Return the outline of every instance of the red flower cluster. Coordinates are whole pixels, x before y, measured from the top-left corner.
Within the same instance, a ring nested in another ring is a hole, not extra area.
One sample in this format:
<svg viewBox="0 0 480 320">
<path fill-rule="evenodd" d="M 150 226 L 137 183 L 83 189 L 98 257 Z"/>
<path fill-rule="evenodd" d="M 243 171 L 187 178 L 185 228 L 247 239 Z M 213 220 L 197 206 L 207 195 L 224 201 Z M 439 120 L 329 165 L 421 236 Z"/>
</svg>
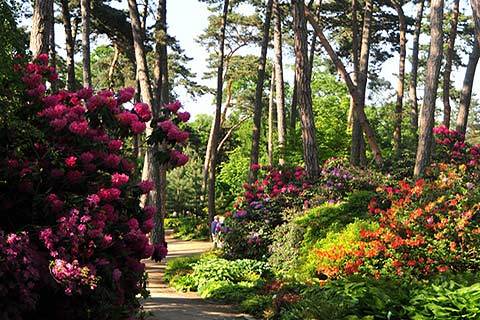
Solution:
<svg viewBox="0 0 480 320">
<path fill-rule="evenodd" d="M 371 230 L 361 230 L 359 239 L 350 245 L 349 249 L 337 248 L 328 252 L 324 250 L 318 252 L 320 258 L 326 259 L 327 263 L 322 264 L 320 271 L 334 278 L 342 274 L 362 273 L 376 276 L 427 276 L 440 272 L 451 270 L 459 271 L 478 270 L 478 264 L 475 263 L 480 243 L 480 227 L 478 217 L 479 195 L 477 190 L 469 190 L 465 188 L 464 180 L 465 168 L 460 167 L 457 173 L 453 170 L 443 172 L 436 181 L 428 182 L 419 179 L 414 185 L 401 180 L 396 187 L 384 187 L 380 192 L 380 199 L 372 199 L 369 208 L 374 220 L 378 222 L 378 228 Z M 341 265 L 341 269 L 328 267 Z"/>
<path fill-rule="evenodd" d="M 480 145 L 471 145 L 465 142 L 465 136 L 457 131 L 449 129 L 443 125 L 433 129 L 435 136 L 435 143 L 442 148 L 441 152 L 437 152 L 437 156 L 443 161 L 447 163 L 465 164 L 470 167 L 477 167 L 480 163 Z"/>
</svg>

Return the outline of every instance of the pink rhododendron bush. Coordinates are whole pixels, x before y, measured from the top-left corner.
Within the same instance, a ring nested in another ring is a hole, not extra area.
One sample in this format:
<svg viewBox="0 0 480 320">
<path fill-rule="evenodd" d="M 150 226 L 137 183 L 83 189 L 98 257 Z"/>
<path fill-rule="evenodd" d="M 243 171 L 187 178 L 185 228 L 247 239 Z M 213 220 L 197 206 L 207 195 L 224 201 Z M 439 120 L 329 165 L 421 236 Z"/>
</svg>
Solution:
<svg viewBox="0 0 480 320">
<path fill-rule="evenodd" d="M 139 198 L 154 188 L 151 182 L 138 180 L 138 174 L 125 143 L 129 137 L 143 132 L 152 117 L 149 106 L 139 103 L 128 109 L 124 104 L 132 99 L 135 90 L 127 88 L 116 93 L 109 91 L 94 92 L 86 87 L 76 92 L 60 91 L 49 94 L 44 81 L 55 81 L 57 77 L 54 69 L 48 66 L 48 56 L 42 55 L 33 63 L 15 65 L 18 77 L 8 90 L 2 89 L 2 97 L 8 95 L 11 103 L 2 116 L 0 162 L 0 319 L 132 319 L 139 314 L 139 295 L 146 295 L 143 259 L 153 256 L 159 260 L 167 254 L 164 245 L 152 245 L 146 235 L 153 228 L 154 207 L 141 208 Z M 163 160 L 175 166 L 185 163 L 187 158 L 170 143 L 168 157 Z M 189 135 L 180 130 L 171 135 L 178 141 L 184 141 Z M 178 118 L 185 118 L 187 114 L 179 113 Z"/>
</svg>

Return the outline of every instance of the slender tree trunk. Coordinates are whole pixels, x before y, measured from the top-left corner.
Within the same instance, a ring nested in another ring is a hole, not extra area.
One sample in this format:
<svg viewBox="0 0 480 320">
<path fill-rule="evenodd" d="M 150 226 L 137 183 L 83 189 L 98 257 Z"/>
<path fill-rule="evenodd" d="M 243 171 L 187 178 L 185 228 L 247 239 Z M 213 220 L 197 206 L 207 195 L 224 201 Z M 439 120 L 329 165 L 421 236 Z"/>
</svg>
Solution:
<svg viewBox="0 0 480 320">
<path fill-rule="evenodd" d="M 74 58 L 75 44 L 73 36 L 73 32 L 71 22 L 71 18 L 69 8 L 69 0 L 61 0 L 62 18 L 64 26 L 65 31 L 66 45 L 66 59 L 67 79 L 66 88 L 69 90 L 74 90 L 75 86 L 75 71 Z"/>
<path fill-rule="evenodd" d="M 366 116 L 364 109 L 364 103 L 365 95 L 353 82 L 344 65 L 328 41 L 312 13 L 307 10 L 305 10 L 306 17 L 312 26 L 320 41 L 341 76 L 344 80 L 351 96 L 355 103 L 355 107 L 354 111 L 357 114 L 359 121 L 366 136 L 374 157 L 374 159 L 378 166 L 382 166 L 383 162 L 380 149 L 376 141 L 375 135 Z M 364 27 L 362 39 L 362 48 L 360 56 L 360 73 L 365 78 L 360 80 L 365 81 L 366 72 L 368 68 L 368 48 L 364 48 L 364 43 L 368 43 L 364 38 L 366 35 L 366 29 Z M 366 14 L 367 20 L 369 15 L 367 9 Z M 368 1 L 366 2 L 368 10 L 368 3 L 372 3 Z"/>
<path fill-rule="evenodd" d="M 275 83 L 275 98 L 277 109 L 277 120 L 279 164 L 284 166 L 285 162 L 286 132 L 286 123 L 285 106 L 284 85 L 283 64 L 282 47 L 281 15 L 278 0 L 274 0 L 273 5 L 274 27 L 274 47 L 275 57 L 274 61 Z"/>
<path fill-rule="evenodd" d="M 419 138 L 414 171 L 414 176 L 419 176 L 423 175 L 430 160 L 432 146 L 435 106 L 437 95 L 438 81 L 442 59 L 443 39 L 443 14 L 444 0 L 431 0 L 430 13 L 431 37 L 429 55 L 427 63 L 424 100 L 420 116 Z"/>
<path fill-rule="evenodd" d="M 50 41 L 49 48 L 50 64 L 56 68 L 57 63 L 56 59 L 57 52 L 56 54 L 55 31 L 55 19 L 54 15 L 55 15 L 53 4 L 52 7 L 52 14 L 50 17 L 50 25 L 51 23 L 50 31 L 50 35 L 49 39 Z"/>
<path fill-rule="evenodd" d="M 81 11 L 82 23 L 82 43 L 83 65 L 83 87 L 91 87 L 92 83 L 91 82 L 91 76 L 90 53 L 90 0 L 80 0 Z"/>
<path fill-rule="evenodd" d="M 273 148 L 274 116 L 274 101 L 275 79 L 275 72 L 273 68 L 272 70 L 270 90 L 269 100 L 268 119 L 268 142 L 267 140 L 268 149 L 267 147 L 268 153 L 268 162 L 269 166 L 273 166 Z"/>
<path fill-rule="evenodd" d="M 470 0 L 473 14 L 473 17 L 475 25 L 475 31 L 477 43 L 479 43 L 480 45 L 480 0 Z"/>
<path fill-rule="evenodd" d="M 217 153 L 216 153 L 218 138 L 220 130 L 221 112 L 223 89 L 223 78 L 224 56 L 225 37 L 229 7 L 229 0 L 224 0 L 222 22 L 222 26 L 220 32 L 219 55 L 219 60 L 217 72 L 217 81 L 216 104 L 214 123 L 212 127 L 211 146 L 210 163 L 208 185 L 208 211 L 209 223 L 213 220 L 216 211 L 215 204 L 215 192 L 216 170 Z"/>
<path fill-rule="evenodd" d="M 259 160 L 260 136 L 262 112 L 262 103 L 264 84 L 266 60 L 269 40 L 273 0 L 267 0 L 267 5 L 265 19 L 263 27 L 263 34 L 261 48 L 261 53 L 259 59 L 255 96 L 254 109 L 251 153 L 250 158 L 249 181 L 251 183 L 257 179 L 257 170 L 253 170 L 252 167 L 254 164 L 258 164 Z"/>
<path fill-rule="evenodd" d="M 392 3 L 397 13 L 399 20 L 399 69 L 397 86 L 396 90 L 397 100 L 396 98 L 395 117 L 395 125 L 393 138 L 394 146 L 393 150 L 396 157 L 399 158 L 401 154 L 402 132 L 403 104 L 404 93 L 406 49 L 406 21 L 404 13 L 401 4 L 395 0 L 392 0 Z"/>
<path fill-rule="evenodd" d="M 155 90 L 154 88 L 155 106 L 158 115 L 160 107 L 164 104 L 168 103 L 169 97 L 168 66 L 168 59 L 167 46 L 168 42 L 167 23 L 167 0 L 159 0 L 157 11 L 156 34 L 155 67 L 154 73 L 155 77 Z M 167 209 L 166 205 L 167 201 L 167 181 L 166 177 L 167 173 L 167 167 L 164 165 L 158 167 L 159 173 L 159 184 L 156 202 L 160 212 L 158 222 L 154 233 L 158 233 L 158 242 L 164 242 L 165 240 L 164 220 L 167 214 Z M 143 18 L 143 27 L 145 30 L 146 18 L 148 10 L 146 9 Z M 155 166 L 155 163 L 149 158 L 150 161 L 149 166 Z M 148 8 L 148 1 L 145 6 Z"/>
<path fill-rule="evenodd" d="M 296 77 L 296 74 L 294 73 L 294 85 L 292 95 L 291 107 L 290 114 L 290 125 L 291 135 L 293 139 L 294 137 L 296 126 L 298 109 L 298 105 L 297 82 L 295 81 Z M 295 143 L 295 141 L 292 142 Z"/>
<path fill-rule="evenodd" d="M 316 42 L 317 38 L 315 34 L 313 32 L 312 36 L 309 54 L 309 60 L 308 77 L 310 82 L 311 82 L 313 73 L 314 62 L 316 46 Z M 316 10 L 316 16 L 317 20 L 320 20 L 321 4 L 321 0 L 320 0 L 318 6 Z"/>
<path fill-rule="evenodd" d="M 419 0 L 417 4 L 417 9 L 413 41 L 412 56 L 412 64 L 411 79 L 409 87 L 409 98 L 411 106 L 411 110 L 410 115 L 412 128 L 414 133 L 416 134 L 418 130 L 418 125 L 419 113 L 417 93 L 417 80 L 419 60 L 419 40 L 421 32 L 422 21 L 424 8 L 424 4 L 425 0 Z"/>
<path fill-rule="evenodd" d="M 350 163 L 355 166 L 366 166 L 365 143 L 361 125 L 358 117 L 355 112 L 355 101 L 353 97 L 351 97 L 349 115 L 349 125 L 352 132 L 352 136 L 350 152 Z M 353 0 L 351 5 L 352 11 L 352 58 L 354 71 L 352 75 L 352 81 L 356 86 L 358 85 L 359 67 L 360 42 L 359 35 L 360 34 L 357 17 L 358 11 L 358 1 Z"/>
<path fill-rule="evenodd" d="M 156 41 L 155 60 L 155 68 L 154 70 L 156 87 L 154 96 L 158 104 L 161 105 L 168 102 L 169 98 L 168 66 L 167 43 L 168 39 L 167 28 L 167 0 L 159 0 L 157 13 L 156 32 L 155 37 Z"/>
<path fill-rule="evenodd" d="M 452 11 L 453 17 L 452 16 L 450 35 L 449 34 L 448 46 L 446 55 L 446 59 L 443 78 L 443 94 L 444 116 L 443 123 L 448 129 L 450 126 L 451 111 L 450 98 L 450 82 L 453 60 L 455 52 L 455 44 L 457 33 L 457 29 L 459 13 L 459 0 L 454 0 Z"/>
<path fill-rule="evenodd" d="M 51 18 L 53 14 L 53 0 L 35 0 L 32 21 L 32 28 L 30 36 L 30 48 L 33 57 L 37 57 L 41 53 L 49 53 L 49 42 L 51 31 Z"/>
<path fill-rule="evenodd" d="M 468 117 L 471 101 L 473 85 L 475 74 L 476 69 L 480 56 L 480 49 L 477 41 L 474 41 L 472 51 L 469 56 L 468 64 L 467 65 L 460 97 L 459 111 L 456 123 L 456 130 L 461 133 L 465 135 L 467 130 Z"/>
<path fill-rule="evenodd" d="M 129 11 L 132 28 L 132 33 L 134 44 L 136 67 L 137 77 L 139 82 L 142 101 L 150 106 L 154 117 L 158 117 L 158 110 L 154 107 L 152 95 L 150 89 L 150 82 L 146 58 L 146 54 L 144 44 L 144 36 L 138 11 L 136 0 L 128 0 Z M 164 242 L 163 225 L 163 220 L 161 208 L 161 189 L 162 173 L 158 165 L 153 165 L 154 154 L 157 149 L 156 146 L 149 146 L 145 154 L 142 175 L 142 180 L 152 179 L 155 185 L 155 190 L 150 193 L 147 202 L 157 208 L 157 213 L 154 217 L 154 221 L 155 225 L 152 234 L 152 242 L 157 244 Z M 149 122 L 147 125 L 146 138 L 153 132 Z"/>
<path fill-rule="evenodd" d="M 115 44 L 114 49 L 114 54 L 112 62 L 111 62 L 108 74 L 108 81 L 110 90 L 113 90 L 114 84 L 114 82 L 113 77 L 118 60 L 119 56 L 119 50 L 117 46 Z"/>
<path fill-rule="evenodd" d="M 305 16 L 305 5 L 303 0 L 292 0 L 294 20 L 293 26 L 294 34 L 294 48 L 296 61 L 295 65 L 297 88 L 297 96 L 300 110 L 302 129 L 303 152 L 307 176 L 311 179 L 316 179 L 319 175 L 319 165 L 316 141 L 316 132 L 312 107 L 312 102 L 310 82 L 308 76 L 309 63 L 308 58 L 307 33 L 307 26 Z"/>
</svg>

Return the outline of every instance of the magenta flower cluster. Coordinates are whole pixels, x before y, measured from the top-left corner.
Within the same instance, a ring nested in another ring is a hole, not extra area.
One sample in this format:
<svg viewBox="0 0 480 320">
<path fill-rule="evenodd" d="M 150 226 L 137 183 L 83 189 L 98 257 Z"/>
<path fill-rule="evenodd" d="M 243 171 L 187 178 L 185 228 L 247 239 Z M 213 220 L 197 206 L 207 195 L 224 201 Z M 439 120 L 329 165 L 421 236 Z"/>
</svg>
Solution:
<svg viewBox="0 0 480 320">
<path fill-rule="evenodd" d="M 87 87 L 76 92 L 62 91 L 50 94 L 44 81 L 55 81 L 58 77 L 52 67 L 48 66 L 48 57 L 41 54 L 34 63 L 15 65 L 16 70 L 23 73 L 24 94 L 17 94 L 24 107 L 15 111 L 15 124 L 8 129 L 12 137 L 11 143 L 0 151 L 0 211 L 2 215 L 0 222 L 0 319 L 123 319 L 136 314 L 139 308 L 138 295 L 145 293 L 144 284 L 145 265 L 140 260 L 154 256 L 158 260 L 166 255 L 166 245 L 152 245 L 146 235 L 153 227 L 153 217 L 156 209 L 151 207 L 140 208 L 139 198 L 153 189 L 151 181 L 137 181 L 134 161 L 128 157 L 122 141 L 129 136 L 142 133 L 152 116 L 148 105 L 139 102 L 131 111 L 122 105 L 132 99 L 135 90 L 127 88 L 116 93 L 109 91 L 94 92 Z"/>
</svg>

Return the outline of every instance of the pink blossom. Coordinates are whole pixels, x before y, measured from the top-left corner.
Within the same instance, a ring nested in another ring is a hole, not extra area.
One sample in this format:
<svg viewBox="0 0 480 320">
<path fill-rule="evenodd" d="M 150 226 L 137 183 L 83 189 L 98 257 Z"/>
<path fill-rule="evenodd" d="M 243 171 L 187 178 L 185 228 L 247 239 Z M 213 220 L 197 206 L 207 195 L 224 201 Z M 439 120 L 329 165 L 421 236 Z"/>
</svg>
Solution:
<svg viewBox="0 0 480 320">
<path fill-rule="evenodd" d="M 95 158 L 94 155 L 90 152 L 83 152 L 80 156 L 79 158 L 80 160 L 83 164 L 87 164 L 91 162 Z"/>
<path fill-rule="evenodd" d="M 145 122 L 146 121 L 150 120 L 152 116 L 149 105 L 144 103 L 137 103 L 136 105 L 135 103 L 134 109 L 137 114 L 141 120 Z"/>
<path fill-rule="evenodd" d="M 135 89 L 132 87 L 125 87 L 127 88 L 120 89 L 118 93 L 118 103 L 121 104 L 125 103 L 131 100 L 133 97 L 135 93 Z"/>
<path fill-rule="evenodd" d="M 190 113 L 188 112 L 179 112 L 178 111 L 177 116 L 182 122 L 188 122 L 188 121 L 190 118 Z"/>
<path fill-rule="evenodd" d="M 147 233 L 151 231 L 153 229 L 154 225 L 154 219 L 152 218 L 149 219 L 144 221 L 143 226 L 143 231 Z"/>
<path fill-rule="evenodd" d="M 76 93 L 79 98 L 82 99 L 86 100 L 92 97 L 93 93 L 93 89 L 89 87 L 85 87 L 77 91 L 77 93 Z"/>
<path fill-rule="evenodd" d="M 138 116 L 135 114 L 128 111 L 126 111 L 116 115 L 116 117 L 120 124 L 124 126 L 130 126 L 132 122 L 137 121 L 138 121 Z"/>
<path fill-rule="evenodd" d="M 131 129 L 134 134 L 140 134 L 144 132 L 146 128 L 146 124 L 142 122 L 138 121 L 135 121 L 131 123 Z"/>
<path fill-rule="evenodd" d="M 120 199 L 121 192 L 119 189 L 115 188 L 103 188 L 99 190 L 98 195 L 102 200 L 109 202 Z"/>
<path fill-rule="evenodd" d="M 182 107 L 181 103 L 177 100 L 177 101 L 170 103 L 165 106 L 165 108 L 169 110 L 173 113 L 175 113 Z"/>
<path fill-rule="evenodd" d="M 139 228 L 139 224 L 137 220 L 134 218 L 130 218 L 132 219 L 128 220 L 127 225 L 129 226 L 130 230 L 135 230 Z"/>
<path fill-rule="evenodd" d="M 69 157 L 65 159 L 65 163 L 67 167 L 72 168 L 76 166 L 77 158 L 78 157 L 73 156 L 69 156 Z"/>
<path fill-rule="evenodd" d="M 149 193 L 154 187 L 154 183 L 152 181 L 148 180 L 144 180 L 139 183 L 138 186 L 143 194 Z"/>
<path fill-rule="evenodd" d="M 115 169 L 116 167 L 117 169 L 119 165 L 121 160 L 120 156 L 119 156 L 115 154 L 110 154 L 105 158 L 104 162 L 107 167 Z"/>
<path fill-rule="evenodd" d="M 115 151 L 119 151 L 121 148 L 123 144 L 124 143 L 120 140 L 111 140 L 108 144 L 108 146 L 109 150 L 113 152 Z"/>
<path fill-rule="evenodd" d="M 118 173 L 114 173 L 111 177 L 112 186 L 117 187 L 119 187 L 125 184 L 129 181 L 129 176 L 125 174 Z"/>
<path fill-rule="evenodd" d="M 36 59 L 39 60 L 37 61 L 43 64 L 47 64 L 48 62 L 48 54 L 44 53 L 40 54 L 39 54 Z"/>
<path fill-rule="evenodd" d="M 86 135 L 88 131 L 89 126 L 86 120 L 82 120 L 84 121 L 75 121 L 70 124 L 69 129 L 72 133 L 82 136 Z"/>
<path fill-rule="evenodd" d="M 146 218 L 147 220 L 151 218 L 153 218 L 154 215 L 157 210 L 156 207 L 152 206 L 146 206 L 143 208 L 144 214 L 145 212 Z"/>
</svg>

